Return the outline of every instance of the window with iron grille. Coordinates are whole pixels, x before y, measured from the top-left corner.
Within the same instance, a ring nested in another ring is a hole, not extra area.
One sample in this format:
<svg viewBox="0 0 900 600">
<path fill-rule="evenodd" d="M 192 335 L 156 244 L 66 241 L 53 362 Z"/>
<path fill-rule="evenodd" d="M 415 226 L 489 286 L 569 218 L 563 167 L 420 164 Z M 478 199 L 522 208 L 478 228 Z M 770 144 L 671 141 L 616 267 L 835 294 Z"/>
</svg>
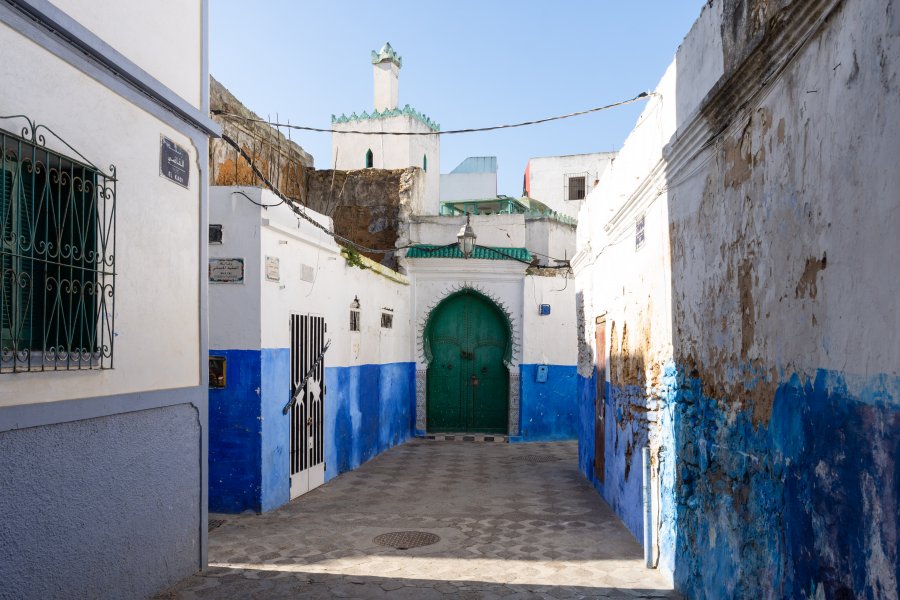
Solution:
<svg viewBox="0 0 900 600">
<path fill-rule="evenodd" d="M 583 200 L 586 196 L 587 189 L 586 185 L 587 181 L 587 176 L 586 172 L 581 174 L 565 175 L 565 196 L 566 200 Z"/>
<path fill-rule="evenodd" d="M 0 129 L 0 270 L 2 274 L 0 292 L 0 372 L 97 369 L 112 369 L 115 261 L 115 238 L 114 234 L 116 183 L 114 166 L 107 175 L 84 159 L 77 160 L 44 147 L 47 137 L 54 133 L 43 125 L 34 125 L 30 120 L 19 136 Z"/>
<path fill-rule="evenodd" d="M 635 249 L 637 250 L 641 248 L 644 244 L 645 238 L 645 215 L 641 215 L 637 220 L 635 226 Z"/>
<path fill-rule="evenodd" d="M 393 321 L 393 314 L 385 312 L 382 312 L 381 317 L 381 328 L 391 329 Z"/>
<path fill-rule="evenodd" d="M 350 310 L 350 332 L 356 332 L 360 331 L 360 311 L 356 310 Z"/>
</svg>

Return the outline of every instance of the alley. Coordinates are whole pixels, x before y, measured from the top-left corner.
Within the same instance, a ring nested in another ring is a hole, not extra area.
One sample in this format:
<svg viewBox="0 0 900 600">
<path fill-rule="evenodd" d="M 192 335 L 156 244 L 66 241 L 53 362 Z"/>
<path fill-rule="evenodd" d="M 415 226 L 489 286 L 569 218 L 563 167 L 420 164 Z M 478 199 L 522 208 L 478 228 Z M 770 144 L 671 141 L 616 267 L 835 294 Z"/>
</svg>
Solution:
<svg viewBox="0 0 900 600">
<path fill-rule="evenodd" d="M 577 446 L 574 442 L 515 444 L 415 440 L 385 453 L 279 509 L 263 515 L 228 515 L 209 535 L 209 571 L 187 579 L 157 597 L 161 599 L 220 598 L 372 598 L 424 600 L 446 598 L 679 598 L 658 572 L 644 568 L 640 546 L 577 470 Z M 377 544 L 392 532 L 423 532 L 396 545 L 435 542 L 405 550 Z"/>
</svg>

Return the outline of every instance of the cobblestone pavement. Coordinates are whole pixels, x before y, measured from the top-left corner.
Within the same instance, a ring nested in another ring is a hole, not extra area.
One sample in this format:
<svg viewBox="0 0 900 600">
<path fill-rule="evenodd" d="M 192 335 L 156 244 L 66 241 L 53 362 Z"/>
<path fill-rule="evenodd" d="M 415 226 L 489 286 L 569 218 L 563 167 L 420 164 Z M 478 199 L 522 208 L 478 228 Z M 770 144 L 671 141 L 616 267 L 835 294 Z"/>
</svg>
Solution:
<svg viewBox="0 0 900 600">
<path fill-rule="evenodd" d="M 450 599 L 679 598 L 661 573 L 644 568 L 640 546 L 577 470 L 577 445 L 573 442 L 517 444 L 430 441 L 416 440 L 391 450 L 273 512 L 262 515 L 212 515 L 227 521 L 209 533 L 209 571 L 190 577 L 157 597 L 161 599 L 226 598 L 356 598 L 428 600 Z M 401 550 L 377 545 L 372 538 L 394 531 L 424 531 L 441 537 L 434 545 Z"/>
</svg>

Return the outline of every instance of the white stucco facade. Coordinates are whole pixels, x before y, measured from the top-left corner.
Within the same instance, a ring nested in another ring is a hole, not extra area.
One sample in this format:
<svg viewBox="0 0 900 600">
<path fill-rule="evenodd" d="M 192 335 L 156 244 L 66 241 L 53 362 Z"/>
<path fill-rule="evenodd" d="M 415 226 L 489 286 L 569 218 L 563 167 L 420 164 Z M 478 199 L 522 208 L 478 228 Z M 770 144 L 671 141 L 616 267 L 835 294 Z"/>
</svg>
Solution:
<svg viewBox="0 0 900 600">
<path fill-rule="evenodd" d="M 584 200 L 568 200 L 569 179 L 584 177 L 585 197 L 593 191 L 598 181 L 617 155 L 612 152 L 597 153 L 531 158 L 526 169 L 526 190 L 528 196 L 545 204 L 551 209 L 568 216 L 575 218 Z"/>
</svg>

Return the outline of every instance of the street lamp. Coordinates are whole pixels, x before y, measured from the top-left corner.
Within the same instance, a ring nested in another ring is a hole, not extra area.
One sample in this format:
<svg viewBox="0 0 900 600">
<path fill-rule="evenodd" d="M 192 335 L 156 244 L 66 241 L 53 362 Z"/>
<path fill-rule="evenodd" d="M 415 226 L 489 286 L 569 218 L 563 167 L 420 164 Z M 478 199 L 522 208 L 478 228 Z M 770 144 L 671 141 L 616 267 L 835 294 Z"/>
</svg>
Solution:
<svg viewBox="0 0 900 600">
<path fill-rule="evenodd" d="M 470 217 L 468 213 L 466 213 L 466 223 L 460 230 L 457 236 L 458 242 L 458 246 L 465 259 L 470 258 L 474 250 L 477 236 L 470 224 Z"/>
</svg>

